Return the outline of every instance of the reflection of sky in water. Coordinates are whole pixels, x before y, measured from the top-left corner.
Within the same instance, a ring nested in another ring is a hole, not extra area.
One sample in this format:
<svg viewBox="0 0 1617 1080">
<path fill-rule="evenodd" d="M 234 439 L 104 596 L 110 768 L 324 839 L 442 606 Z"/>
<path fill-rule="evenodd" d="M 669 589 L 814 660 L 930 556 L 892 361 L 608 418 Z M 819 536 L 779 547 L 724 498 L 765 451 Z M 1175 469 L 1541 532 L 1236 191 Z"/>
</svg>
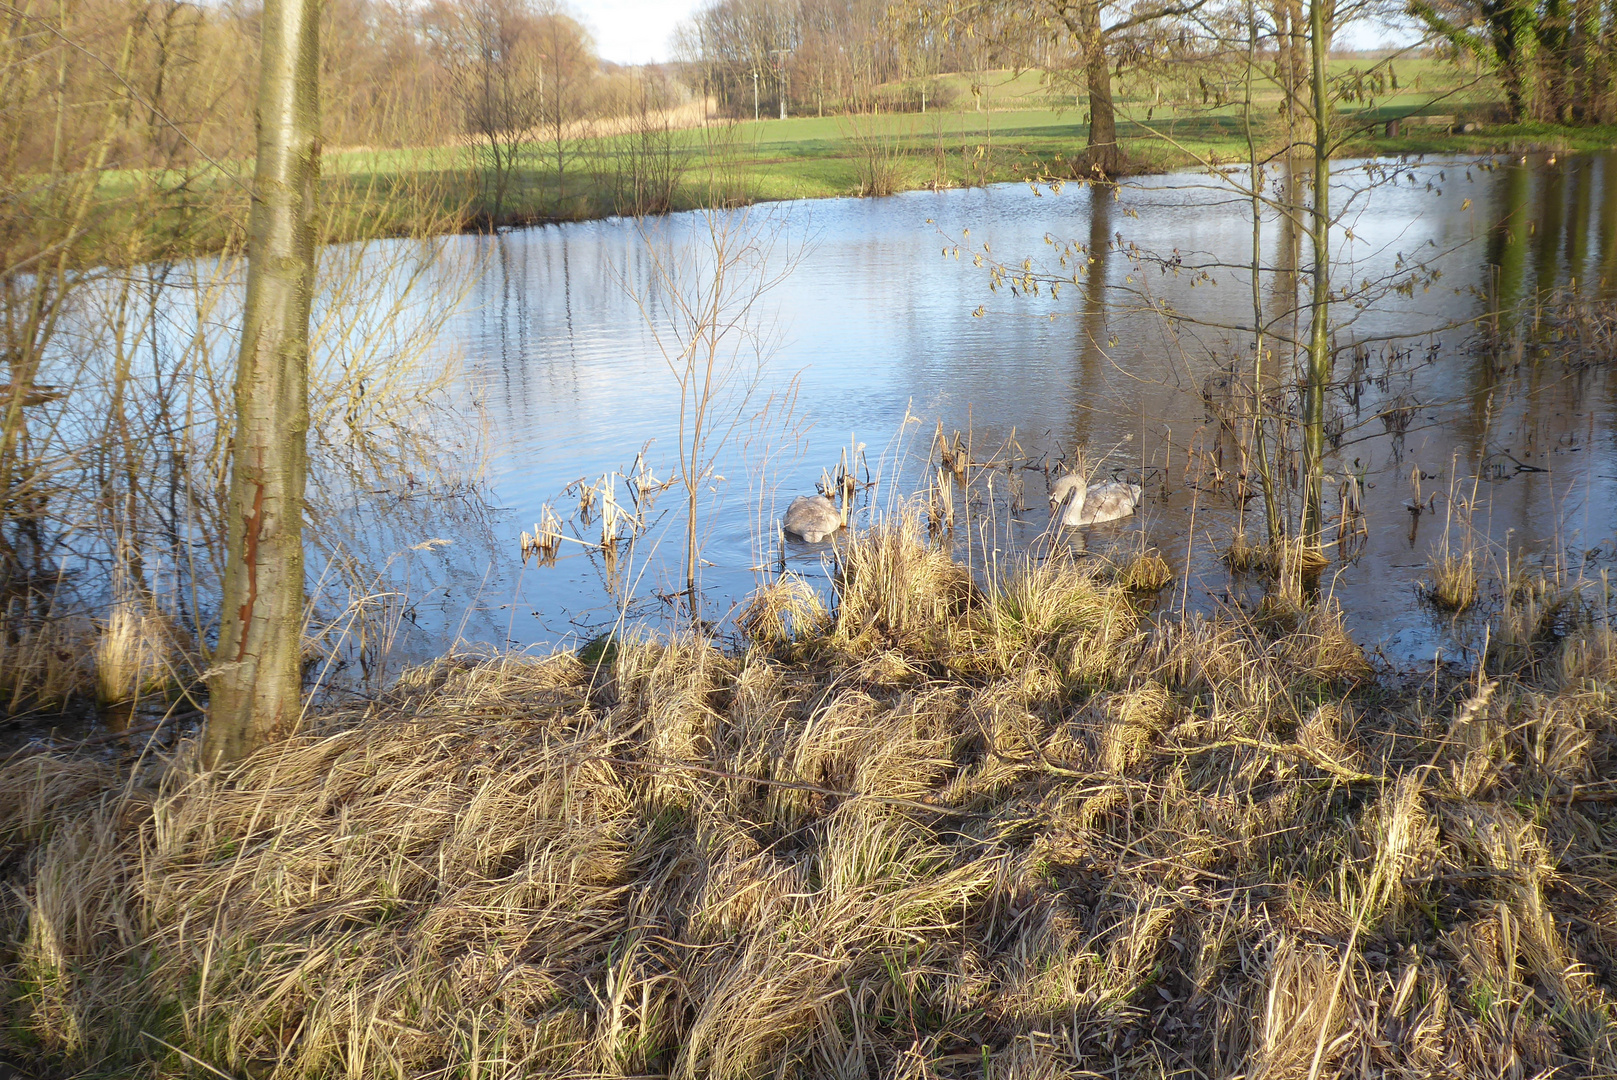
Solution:
<svg viewBox="0 0 1617 1080">
<path fill-rule="evenodd" d="M 1188 451 L 1212 452 L 1199 391 L 1214 359 L 1247 346 L 1252 293 L 1240 263 L 1250 259 L 1251 227 L 1246 202 L 1194 175 L 1140 178 L 1112 198 L 1075 185 L 1037 196 L 1023 186 L 754 207 L 753 225 L 781 229 L 779 250 L 800 250 L 800 262 L 758 309 L 775 340 L 754 405 L 800 376 L 796 416 L 810 427 L 799 445 L 776 424 L 744 429 L 720 457 L 708 517 L 703 579 L 718 615 L 753 587 L 759 495 L 748 483 L 768 449 L 777 507 L 811 486 L 851 440 L 866 443 L 872 460 L 893 444 L 907 410 L 925 422 L 909 429 L 906 447 L 923 455 L 934 424 L 973 430 L 977 447 L 995 447 L 1012 433 L 1030 454 L 1084 442 L 1101 452 L 1133 434 L 1119 461 L 1167 470 L 1166 497 L 1131 525 L 1181 565 L 1194 507 L 1192 604 L 1215 604 L 1225 588 L 1208 545 L 1226 543 L 1232 518 L 1227 501 L 1191 491 L 1183 472 Z M 486 270 L 449 326 L 449 344 L 465 353 L 471 392 L 486 412 L 496 501 L 504 508 L 491 561 L 465 545 L 460 574 L 481 583 L 465 636 L 542 644 L 608 616 L 600 568 L 570 543 L 556 567 L 521 569 L 515 538 L 550 500 L 563 516 L 576 504 L 560 492 L 572 481 L 630 467 L 643 443 L 656 476 L 673 477 L 678 392 L 629 289 L 649 293 L 646 245 L 632 222 L 603 221 L 447 241 L 482 253 Z M 1368 469 L 1370 541 L 1364 558 L 1335 572 L 1335 586 L 1361 635 L 1400 656 L 1431 655 L 1433 618 L 1415 604 L 1413 586 L 1440 525 L 1427 517 L 1409 542 L 1410 469 L 1426 472 L 1422 492 L 1447 491 L 1454 453 L 1464 477 L 1496 449 L 1548 470 L 1483 484 L 1476 523 L 1497 539 L 1540 546 L 1563 534 L 1585 549 L 1611 536 L 1617 492 L 1611 379 L 1547 365 L 1493 394 L 1484 364 L 1462 347 L 1466 332 L 1438 333 L 1437 362 L 1426 364 L 1428 338 L 1405 342 L 1412 354 L 1360 399 L 1359 427 L 1347 408 L 1346 458 Z M 1612 157 L 1489 170 L 1462 162 L 1418 163 L 1408 175 L 1366 193 L 1363 168 L 1340 165 L 1332 194 L 1346 209 L 1338 280 L 1377 279 L 1393 271 L 1397 257 L 1434 260 L 1442 278 L 1407 295 L 1384 294 L 1339 332 L 1338 344 L 1433 329 L 1475 316 L 1490 287 L 1512 297 L 1574 277 L 1584 284 L 1612 277 L 1617 216 L 1606 186 Z M 1049 240 L 1087 244 L 1113 309 L 1103 320 L 1092 308 L 1102 292 L 1086 278 L 1054 299 L 993 292 L 970 258 L 986 241 L 996 258 L 1055 266 Z M 682 523 L 676 490 L 661 496 L 662 524 L 637 546 L 638 596 L 677 586 Z M 1136 265 L 1103 249 L 1119 234 L 1127 244 L 1210 268 L 1211 282 Z M 475 597 L 453 585 L 417 608 L 423 627 L 454 629 Z M 1375 415 L 1382 402 L 1401 394 L 1419 405 L 1409 433 L 1396 448 Z M 679 247 L 703 219 L 685 214 L 648 225 L 653 242 Z M 1029 477 L 1025 538 L 1044 526 L 1042 477 Z M 1155 300 L 1217 326 L 1173 326 L 1139 309 Z M 1265 222 L 1265 261 L 1286 262 L 1286 229 Z M 792 548 L 790 561 L 819 573 L 820 551 Z M 1371 344 L 1369 376 L 1386 375 L 1382 345 Z M 1261 282 L 1272 308 L 1277 281 Z M 914 485 L 916 460 L 898 486 Z"/>
</svg>

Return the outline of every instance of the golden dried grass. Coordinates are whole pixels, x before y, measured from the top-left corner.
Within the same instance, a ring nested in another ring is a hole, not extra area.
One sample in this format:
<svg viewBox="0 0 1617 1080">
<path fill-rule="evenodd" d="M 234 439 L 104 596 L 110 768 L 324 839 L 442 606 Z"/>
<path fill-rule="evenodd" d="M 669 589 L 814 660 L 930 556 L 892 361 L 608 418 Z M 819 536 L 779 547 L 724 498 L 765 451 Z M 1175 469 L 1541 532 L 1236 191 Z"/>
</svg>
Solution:
<svg viewBox="0 0 1617 1080">
<path fill-rule="evenodd" d="M 1116 582 L 1125 588 L 1142 592 L 1156 592 L 1167 586 L 1174 578 L 1169 564 L 1155 548 L 1129 554 L 1116 567 Z"/>
<path fill-rule="evenodd" d="M 1362 660 L 1328 604 L 1303 609 L 1295 635 L 1228 618 L 1146 623 L 1125 590 L 1069 562 L 1033 565 L 979 586 L 912 535 L 894 531 L 852 541 L 826 618 L 790 580 L 756 601 L 758 648 L 727 652 L 702 639 L 623 640 L 593 665 L 576 658 L 451 657 L 406 673 L 383 701 L 315 716 L 306 731 L 227 772 L 200 772 L 185 755 L 132 776 L 104 763 L 40 755 L 0 765 L 0 809 L 10 826 L 7 1056 L 64 1070 L 175 1075 L 208 1071 L 254 1077 L 1069 1077 L 1074 1075 L 1312 1077 L 1611 1075 L 1617 888 L 1604 841 L 1617 720 L 1592 669 L 1598 641 L 1540 683 L 1517 674 L 1402 693 L 1366 684 Z"/>
<path fill-rule="evenodd" d="M 93 651 L 96 633 L 90 620 L 76 616 L 35 618 L 16 617 L 9 613 L 0 614 L 0 704 L 9 716 L 63 707 L 72 699 L 86 695 L 94 685 Z"/>
<path fill-rule="evenodd" d="M 1458 613 L 1470 608 L 1478 598 L 1480 589 L 1473 551 L 1466 550 L 1457 554 L 1445 549 L 1441 554 L 1434 554 L 1428 565 L 1427 575 L 1422 583 L 1422 594 L 1433 604 L 1446 610 Z"/>
<path fill-rule="evenodd" d="M 157 691 L 178 679 L 184 655 L 172 620 L 154 611 L 148 603 L 138 599 L 130 599 L 115 605 L 97 639 L 94 652 L 95 690 L 98 704 L 105 706 L 127 702 Z"/>
<path fill-rule="evenodd" d="M 805 636 L 818 631 L 827 615 L 824 603 L 812 586 L 796 573 L 787 573 L 756 588 L 738 619 L 738 626 L 747 637 L 756 642 L 771 646 L 785 645 L 798 636 Z"/>
</svg>

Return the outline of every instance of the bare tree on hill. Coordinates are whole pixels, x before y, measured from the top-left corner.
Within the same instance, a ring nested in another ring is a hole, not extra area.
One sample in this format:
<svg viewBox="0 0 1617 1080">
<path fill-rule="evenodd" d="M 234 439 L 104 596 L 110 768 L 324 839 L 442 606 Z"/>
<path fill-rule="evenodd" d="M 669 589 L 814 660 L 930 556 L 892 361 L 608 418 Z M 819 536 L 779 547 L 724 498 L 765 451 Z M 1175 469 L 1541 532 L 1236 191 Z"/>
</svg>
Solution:
<svg viewBox="0 0 1617 1080">
<path fill-rule="evenodd" d="M 500 221 L 526 145 L 531 142 L 541 119 L 540 85 L 536 51 L 538 12 L 525 0 L 440 0 L 426 14 L 426 27 L 442 63 L 449 74 L 467 133 L 474 141 L 474 152 L 484 171 L 487 201 L 484 208 L 492 222 Z"/>
<path fill-rule="evenodd" d="M 558 183 L 558 208 L 566 211 L 566 168 L 577 152 L 568 139 L 572 128 L 586 116 L 590 84 L 598 66 L 589 36 L 577 19 L 558 5 L 549 5 L 539 11 L 534 34 L 538 81 L 538 117 L 550 143 Z"/>
</svg>

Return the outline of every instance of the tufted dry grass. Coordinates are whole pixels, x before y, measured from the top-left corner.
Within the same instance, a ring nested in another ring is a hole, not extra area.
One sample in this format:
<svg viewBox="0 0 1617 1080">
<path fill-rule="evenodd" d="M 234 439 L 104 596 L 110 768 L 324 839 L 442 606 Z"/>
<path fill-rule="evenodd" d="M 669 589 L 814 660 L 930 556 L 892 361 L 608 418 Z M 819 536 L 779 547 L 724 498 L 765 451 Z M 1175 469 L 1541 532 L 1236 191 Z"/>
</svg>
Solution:
<svg viewBox="0 0 1617 1080">
<path fill-rule="evenodd" d="M 1401 690 L 1375 676 L 1329 604 L 1288 602 L 1284 626 L 1223 618 L 1148 622 L 1128 590 L 1078 564 L 1050 561 L 980 584 L 900 524 L 847 550 L 829 610 L 789 579 L 754 598 L 751 643 L 731 650 L 689 638 L 623 642 L 596 671 L 575 658 L 452 657 L 408 673 L 382 702 L 321 715 L 310 730 L 224 774 L 198 771 L 186 755 L 135 770 L 37 755 L 0 767 L 8 893 L 6 1056 L 76 1075 L 389 1078 L 492 1077 L 1519 1077 L 1612 1075 L 1617 913 L 1614 671 L 1610 630 L 1597 625 L 1509 666 Z"/>
</svg>

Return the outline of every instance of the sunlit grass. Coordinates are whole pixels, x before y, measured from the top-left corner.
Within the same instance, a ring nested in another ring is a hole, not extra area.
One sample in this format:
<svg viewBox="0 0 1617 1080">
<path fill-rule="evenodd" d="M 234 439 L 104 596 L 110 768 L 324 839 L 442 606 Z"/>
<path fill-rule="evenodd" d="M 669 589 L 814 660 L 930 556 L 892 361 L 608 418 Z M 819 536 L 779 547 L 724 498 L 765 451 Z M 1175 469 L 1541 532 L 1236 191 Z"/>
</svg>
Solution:
<svg viewBox="0 0 1617 1080">
<path fill-rule="evenodd" d="M 873 117 L 891 132 L 891 184 L 874 185 L 880 191 L 981 184 L 1070 175 L 1088 140 L 1088 125 L 1082 95 L 1029 71 L 940 76 L 946 107 Z M 675 134 L 686 175 L 673 194 L 673 210 L 708 205 L 713 170 L 722 168 L 746 199 L 758 201 L 855 196 L 871 191 L 861 172 L 861 151 L 847 116 L 796 115 L 735 122 L 730 135 L 714 142 L 699 127 Z M 418 232 L 424 220 L 439 230 L 487 226 L 479 208 L 485 193 L 474 149 L 469 143 L 455 146 L 331 148 L 322 159 L 324 198 L 329 240 Z M 1425 58 L 1397 60 L 1400 88 L 1367 105 L 1339 109 L 1339 155 L 1517 152 L 1527 149 L 1598 150 L 1617 142 L 1617 127 L 1565 128 L 1542 124 L 1496 125 L 1466 136 L 1451 134 L 1446 119 L 1498 101 L 1498 87 L 1488 78 L 1461 80 L 1446 62 Z M 1119 141 L 1132 170 L 1147 172 L 1243 160 L 1247 153 L 1244 111 L 1238 100 L 1204 101 L 1189 69 L 1169 75 L 1125 74 L 1116 84 Z M 251 159 L 227 159 L 201 165 L 191 173 L 110 170 L 101 181 L 107 208 L 104 235 L 119 237 L 130 220 L 161 230 L 141 192 L 183 189 L 187 212 L 183 249 L 196 252 L 231 247 L 243 242 Z M 613 151 L 625 135 L 576 139 L 565 199 L 546 142 L 527 143 L 501 218 L 511 223 L 593 218 L 615 212 L 590 172 L 590 157 Z M 1253 94 L 1259 146 L 1270 149 L 1280 146 L 1279 91 L 1263 83 Z M 1442 122 L 1405 124 L 1397 136 L 1385 135 L 1386 120 L 1424 114 Z M 1338 56 L 1331 62 L 1335 75 L 1368 68 L 1370 59 Z M 384 210 L 390 190 L 402 193 L 400 210 Z"/>
<path fill-rule="evenodd" d="M 842 545 L 830 605 L 790 574 L 753 597 L 735 648 L 687 635 L 620 639 L 575 655 L 456 655 L 409 671 L 381 697 L 311 714 L 302 732 L 226 773 L 201 771 L 184 752 L 128 773 L 100 758 L 37 754 L 0 766 L 10 911 L 1 1053 L 17 1064 L 91 1075 L 412 1076 L 836 1076 L 1078 1076 L 1103 1059 L 1116 1075 L 1386 1076 L 1422 1061 L 1447 1077 L 1482 1078 L 1617 1070 L 1605 1027 L 1617 1001 L 1597 973 L 1617 962 L 1617 940 L 1590 929 L 1617 898 L 1601 829 L 1612 761 L 1613 638 L 1606 623 L 1561 624 L 1543 663 L 1378 684 L 1333 604 L 1299 598 L 1284 630 L 1229 613 L 1152 620 L 1101 568 L 1058 556 L 982 582 L 925 541 L 913 513 Z M 1563 585 L 1522 579 L 1513 641 L 1542 633 L 1543 611 L 1568 609 Z"/>
<path fill-rule="evenodd" d="M 1432 556 L 1422 587 L 1424 594 L 1430 602 L 1439 607 L 1457 613 L 1466 610 L 1477 601 L 1479 593 L 1479 580 L 1473 552 L 1469 550 L 1454 552 L 1446 550 Z"/>
</svg>

